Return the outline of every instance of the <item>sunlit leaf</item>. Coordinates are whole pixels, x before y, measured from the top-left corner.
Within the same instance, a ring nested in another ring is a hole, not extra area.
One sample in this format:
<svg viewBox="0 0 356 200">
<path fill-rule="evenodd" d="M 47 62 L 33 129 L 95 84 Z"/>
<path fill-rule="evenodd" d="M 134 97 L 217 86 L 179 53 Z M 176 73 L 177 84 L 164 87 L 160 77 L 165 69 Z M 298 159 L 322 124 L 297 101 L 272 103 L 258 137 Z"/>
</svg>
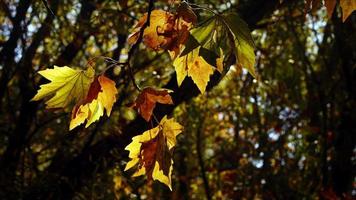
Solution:
<svg viewBox="0 0 356 200">
<path fill-rule="evenodd" d="M 54 68 L 45 70 L 39 71 L 39 74 L 52 82 L 40 86 L 40 88 L 37 93 L 32 99 L 32 101 L 37 101 L 47 97 L 51 99 L 46 101 L 47 108 L 64 108 L 68 107 L 71 103 L 76 102 L 83 100 L 86 96 L 89 88 L 94 78 L 95 73 L 94 68 L 90 67 L 86 70 L 77 70 L 70 68 L 66 66 L 62 67 L 54 66 Z"/>
<path fill-rule="evenodd" d="M 176 136 L 182 132 L 183 128 L 179 123 L 175 122 L 173 118 L 169 119 L 165 116 L 157 127 L 144 132 L 143 134 L 133 137 L 131 143 L 124 149 L 129 151 L 129 157 L 131 160 L 126 164 L 125 171 L 130 169 L 135 166 L 138 165 L 136 170 L 133 176 L 138 176 L 146 174 L 149 179 L 157 180 L 165 184 L 172 190 L 171 181 L 171 176 L 173 168 L 173 162 L 172 158 L 173 148 L 176 144 Z"/>
<path fill-rule="evenodd" d="M 187 76 L 191 77 L 193 81 L 197 86 L 201 93 L 204 93 L 207 85 L 210 79 L 210 75 L 212 75 L 214 71 L 213 66 L 212 66 L 204 60 L 204 58 L 199 55 L 199 49 L 201 48 L 197 48 L 192 51 L 186 55 L 184 56 L 179 57 L 174 60 L 173 64 L 175 68 L 177 76 L 177 80 L 179 87 L 185 78 Z"/>
<path fill-rule="evenodd" d="M 236 55 L 238 64 L 242 65 L 242 67 L 246 68 L 253 77 L 256 77 L 255 69 L 254 66 L 255 62 L 254 43 L 247 25 L 237 14 L 231 13 L 226 15 L 225 15 L 224 19 L 228 26 L 232 34 L 234 41 L 234 42 L 236 49 Z"/>
<path fill-rule="evenodd" d="M 173 104 L 173 102 L 168 90 L 158 90 L 151 87 L 145 87 L 141 93 L 140 93 L 132 106 L 137 109 L 140 114 L 146 121 L 150 120 L 154 109 L 156 105 L 156 103 L 167 104 Z"/>
<path fill-rule="evenodd" d="M 114 102 L 115 104 L 116 98 L 117 90 L 115 86 L 115 82 L 106 77 L 101 75 L 92 83 L 90 88 L 86 99 L 85 99 L 83 104 L 75 106 L 72 112 L 72 119 L 70 123 L 70 130 L 78 126 L 86 121 L 86 127 L 87 127 L 94 122 L 98 120 L 104 113 L 104 109 L 109 117 L 111 112 Z"/>
<path fill-rule="evenodd" d="M 346 19 L 351 15 L 354 10 L 356 10 L 356 1 L 354 0 L 340 0 L 340 5 L 342 9 L 342 20 L 344 23 Z"/>
</svg>

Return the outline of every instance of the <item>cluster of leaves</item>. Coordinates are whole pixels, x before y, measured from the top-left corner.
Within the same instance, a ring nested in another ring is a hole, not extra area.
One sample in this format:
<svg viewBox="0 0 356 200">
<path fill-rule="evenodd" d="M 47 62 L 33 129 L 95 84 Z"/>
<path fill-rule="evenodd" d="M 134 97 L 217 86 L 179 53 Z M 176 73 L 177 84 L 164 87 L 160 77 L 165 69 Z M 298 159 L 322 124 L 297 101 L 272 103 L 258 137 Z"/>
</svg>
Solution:
<svg viewBox="0 0 356 200">
<path fill-rule="evenodd" d="M 86 127 L 98 120 L 104 113 L 105 108 L 107 116 L 110 116 L 111 111 L 116 99 L 117 90 L 115 86 L 115 82 L 111 80 L 103 75 L 95 76 L 95 71 L 91 66 L 86 70 L 76 70 L 66 66 L 62 67 L 55 66 L 53 69 L 48 69 L 40 71 L 39 74 L 52 82 L 44 84 L 33 98 L 34 101 L 49 97 L 51 97 L 46 101 L 47 109 L 53 109 L 60 108 L 67 109 L 72 107 L 72 114 L 70 126 L 70 130 L 78 126 L 86 121 Z M 73 102 L 76 104 L 73 106 Z"/>
<path fill-rule="evenodd" d="M 247 25 L 236 13 L 225 13 L 221 14 L 208 8 L 198 7 L 210 13 L 207 18 L 198 23 L 194 10 L 189 4 L 183 2 L 177 6 L 176 13 L 157 9 L 144 14 L 133 28 L 133 32 L 128 38 L 128 44 L 135 45 L 142 41 L 149 48 L 154 51 L 168 51 L 177 75 L 177 82 L 179 87 L 187 76 L 191 78 L 201 93 L 205 92 L 211 75 L 216 71 L 222 74 L 226 73 L 231 65 L 235 65 L 238 70 L 245 67 L 252 76 L 256 78 L 256 73 L 254 68 L 255 62 L 254 43 Z M 59 109 L 71 110 L 71 119 L 69 129 L 71 130 L 83 124 L 87 127 L 102 117 L 105 113 L 109 117 L 116 99 L 118 92 L 114 81 L 102 74 L 96 76 L 94 68 L 90 65 L 86 70 L 73 69 L 66 66 L 43 70 L 38 73 L 52 82 L 42 85 L 33 100 L 47 99 L 46 104 L 48 109 Z M 159 125 L 146 131 L 140 135 L 133 137 L 131 142 L 125 149 L 130 151 L 129 156 L 131 160 L 127 164 L 125 170 L 136 167 L 136 171 L 133 176 L 146 174 L 149 179 L 157 180 L 165 184 L 171 189 L 171 176 L 173 168 L 172 161 L 173 148 L 176 144 L 176 136 L 182 132 L 183 127 L 173 119 L 169 119 L 165 116 L 159 123 L 153 113 L 156 103 L 165 104 L 174 104 L 168 90 L 145 87 L 131 105 L 148 123 L 154 118 Z M 343 11 L 343 22 L 349 16 L 356 6 L 354 1 L 340 0 L 340 5 Z M 336 0 L 325 0 L 325 4 L 330 18 L 336 5 Z M 306 10 L 315 7 L 321 1 L 315 0 L 306 0 Z M 124 65 L 130 66 L 130 59 Z"/>
<path fill-rule="evenodd" d="M 197 17 L 189 5 L 183 1 L 178 7 L 175 13 L 162 10 L 153 10 L 142 16 L 134 27 L 134 32 L 128 37 L 128 43 L 134 45 L 139 43 L 141 39 L 146 46 L 154 51 L 168 51 L 173 61 L 173 65 L 177 74 L 177 81 L 179 86 L 187 76 L 192 78 L 200 92 L 204 93 L 211 76 L 215 70 L 221 73 L 226 73 L 229 69 L 224 67 L 226 61 L 230 65 L 234 63 L 238 66 L 247 68 L 251 75 L 255 76 L 254 66 L 255 58 L 253 41 L 246 23 L 233 13 L 220 14 L 206 8 L 211 15 L 197 26 Z M 41 87 L 33 100 L 47 99 L 46 104 L 48 109 L 57 109 L 72 110 L 71 119 L 69 129 L 71 130 L 83 124 L 87 127 L 104 116 L 104 110 L 109 118 L 118 93 L 114 82 L 103 74 L 95 75 L 94 67 L 90 65 L 86 70 L 73 69 L 66 66 L 43 70 L 38 73 L 52 82 L 40 86 Z M 142 90 L 138 87 L 140 93 L 131 106 L 148 122 L 154 119 L 159 125 L 138 136 L 132 138 L 132 142 L 125 148 L 130 154 L 131 161 L 127 163 L 126 170 L 130 169 L 137 165 L 137 170 L 133 177 L 146 174 L 149 179 L 157 180 L 165 184 L 171 189 L 171 176 L 173 168 L 173 162 L 172 158 L 173 148 L 176 144 L 176 136 L 183 131 L 183 126 L 171 119 L 164 117 L 159 123 L 153 113 L 156 103 L 165 104 L 174 104 L 169 90 L 147 87 Z M 130 59 L 123 66 L 130 66 Z M 236 59 L 228 61 L 231 57 Z"/>
</svg>

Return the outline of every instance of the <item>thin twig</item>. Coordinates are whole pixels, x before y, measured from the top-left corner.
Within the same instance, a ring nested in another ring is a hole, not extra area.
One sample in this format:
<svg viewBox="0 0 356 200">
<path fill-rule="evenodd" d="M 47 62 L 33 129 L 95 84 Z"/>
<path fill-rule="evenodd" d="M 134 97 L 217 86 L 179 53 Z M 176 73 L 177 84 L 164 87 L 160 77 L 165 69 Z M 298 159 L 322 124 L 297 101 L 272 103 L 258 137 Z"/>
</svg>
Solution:
<svg viewBox="0 0 356 200">
<path fill-rule="evenodd" d="M 56 16 L 52 10 L 49 6 L 47 1 L 46 0 L 42 0 L 42 2 L 46 8 L 49 13 L 54 17 L 56 17 Z"/>
</svg>

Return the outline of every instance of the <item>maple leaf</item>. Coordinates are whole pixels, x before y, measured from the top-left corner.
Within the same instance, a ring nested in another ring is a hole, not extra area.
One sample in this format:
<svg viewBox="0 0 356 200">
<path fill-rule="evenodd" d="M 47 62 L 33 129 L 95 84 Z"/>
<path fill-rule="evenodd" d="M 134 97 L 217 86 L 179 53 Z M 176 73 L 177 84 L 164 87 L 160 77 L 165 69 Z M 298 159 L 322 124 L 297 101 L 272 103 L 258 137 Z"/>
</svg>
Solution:
<svg viewBox="0 0 356 200">
<path fill-rule="evenodd" d="M 228 28 L 230 31 L 230 35 L 234 42 L 235 47 L 236 47 L 235 51 L 237 60 L 237 64 L 240 65 L 248 70 L 250 74 L 254 77 L 256 77 L 256 74 L 254 66 L 255 62 L 254 43 L 247 24 L 237 15 L 234 13 L 229 13 L 231 14 L 227 14 L 224 18 L 224 21 L 228 24 Z"/>
<path fill-rule="evenodd" d="M 150 17 L 150 26 L 146 27 L 143 33 L 143 41 L 146 46 L 151 48 L 154 50 L 161 50 L 161 49 L 170 51 L 172 57 L 175 57 L 179 52 L 181 45 L 185 43 L 189 35 L 189 30 L 194 22 L 193 12 L 187 15 L 188 11 L 185 12 L 181 11 L 178 15 L 162 10 L 152 10 Z M 140 18 L 138 22 L 135 26 L 134 32 L 130 35 L 128 40 L 129 44 L 133 44 L 137 41 L 140 31 L 140 30 L 147 20 L 147 13 L 144 16 Z"/>
<path fill-rule="evenodd" d="M 201 93 L 204 93 L 207 85 L 210 79 L 210 75 L 212 75 L 214 71 L 214 68 L 208 63 L 199 54 L 200 47 L 198 47 L 187 54 L 179 57 L 174 60 L 173 64 L 175 68 L 177 76 L 177 80 L 179 87 L 185 78 L 187 76 L 191 77 L 193 81 L 197 86 Z"/>
<path fill-rule="evenodd" d="M 150 19 L 150 25 L 144 30 L 143 37 L 143 41 L 145 45 L 155 50 L 159 50 L 162 46 L 166 44 L 167 42 L 166 36 L 168 33 L 173 31 L 173 29 L 175 18 L 173 14 L 162 10 L 154 10 L 151 12 Z M 135 32 L 129 36 L 128 42 L 131 44 L 135 43 L 137 41 L 141 27 L 146 23 L 147 19 L 147 14 L 146 14 L 142 17 L 141 17 L 135 27 Z"/>
<path fill-rule="evenodd" d="M 176 144 L 176 136 L 182 132 L 183 128 L 179 123 L 175 122 L 173 118 L 169 119 L 165 116 L 157 127 L 146 131 L 143 134 L 133 137 L 131 143 L 124 148 L 129 151 L 129 157 L 131 160 L 126 164 L 125 171 L 126 171 L 137 165 L 138 167 L 133 176 L 138 176 L 146 174 L 149 179 L 157 180 L 165 184 L 172 190 L 171 183 L 171 176 L 173 168 L 173 163 L 172 156 L 173 148 Z"/>
<path fill-rule="evenodd" d="M 186 2 L 182 2 L 179 6 L 177 10 L 177 12 L 178 16 L 182 17 L 183 20 L 187 22 L 191 22 L 192 24 L 196 24 L 197 22 L 197 17 L 195 13 L 194 13 L 192 9 Z"/>
<path fill-rule="evenodd" d="M 340 0 L 340 6 L 342 9 L 342 14 L 343 12 L 342 17 L 343 15 L 342 20 L 344 23 L 346 19 L 351 15 L 354 10 L 356 10 L 356 1 L 354 0 Z"/>
<path fill-rule="evenodd" d="M 133 108 L 138 109 L 138 111 L 143 118 L 148 122 L 151 118 L 152 114 L 155 107 L 156 103 L 167 104 L 173 104 L 173 102 L 168 90 L 157 90 L 151 87 L 147 87 L 142 90 L 142 91 L 138 96 L 132 106 Z"/>
<path fill-rule="evenodd" d="M 40 86 L 40 88 L 37 93 L 32 99 L 32 101 L 36 101 L 40 100 L 44 98 L 51 97 L 50 99 L 45 102 L 47 108 L 65 108 L 69 106 L 73 101 L 77 102 L 83 100 L 87 94 L 90 85 L 94 78 L 95 73 L 94 68 L 90 67 L 86 70 L 77 70 L 70 68 L 66 66 L 62 67 L 54 66 L 54 69 L 48 69 L 37 72 L 47 79 L 51 81 L 51 82 Z"/>
<path fill-rule="evenodd" d="M 97 77 L 91 85 L 86 98 L 83 103 L 75 106 L 72 111 L 72 119 L 70 123 L 70 130 L 78 126 L 86 121 L 86 128 L 91 124 L 99 119 L 104 113 L 105 108 L 107 116 L 110 116 L 113 105 L 115 103 L 116 99 L 117 90 L 115 86 L 115 82 L 108 78 L 102 75 Z"/>
</svg>

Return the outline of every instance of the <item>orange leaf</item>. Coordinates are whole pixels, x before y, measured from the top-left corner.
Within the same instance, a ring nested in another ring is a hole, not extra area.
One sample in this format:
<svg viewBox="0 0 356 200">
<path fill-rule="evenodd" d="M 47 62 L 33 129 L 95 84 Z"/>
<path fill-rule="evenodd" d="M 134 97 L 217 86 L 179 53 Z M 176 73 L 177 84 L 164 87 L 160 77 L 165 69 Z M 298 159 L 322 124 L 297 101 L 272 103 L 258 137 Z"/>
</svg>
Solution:
<svg viewBox="0 0 356 200">
<path fill-rule="evenodd" d="M 143 89 L 143 90 L 138 96 L 133 105 L 134 108 L 137 109 L 141 116 L 147 121 L 149 121 L 151 117 L 156 104 L 156 103 L 167 104 L 173 104 L 172 98 L 169 94 L 168 90 L 157 90 L 151 87 L 147 87 Z"/>
<path fill-rule="evenodd" d="M 336 4 L 336 0 L 324 0 L 326 9 L 327 9 L 328 18 L 330 19 L 331 18 Z"/>
<path fill-rule="evenodd" d="M 180 124 L 176 122 L 173 118 L 169 119 L 165 116 L 161 121 L 158 126 L 144 132 L 143 134 L 133 137 L 131 143 L 124 148 L 129 151 L 129 157 L 131 160 L 126 164 L 125 171 L 134 167 L 137 169 L 133 175 L 134 177 L 146 174 L 149 179 L 157 180 L 165 184 L 172 190 L 171 183 L 171 176 L 173 168 L 173 149 L 176 144 L 176 137 L 182 132 L 183 128 Z"/>
<path fill-rule="evenodd" d="M 143 33 L 143 43 L 148 47 L 154 50 L 168 50 L 172 52 L 176 56 L 179 51 L 181 44 L 185 43 L 189 35 L 189 30 L 194 22 L 194 13 L 186 11 L 185 12 L 181 11 L 178 15 L 162 10 L 152 10 L 150 18 L 150 26 L 146 27 Z M 141 29 L 147 20 L 147 14 L 140 18 L 138 22 L 135 26 L 134 32 L 129 36 L 128 41 L 129 44 L 134 44 L 137 40 Z"/>
<path fill-rule="evenodd" d="M 340 6 L 342 9 L 342 21 L 345 22 L 347 18 L 351 15 L 354 10 L 356 10 L 356 1 L 354 0 L 340 0 Z"/>
<path fill-rule="evenodd" d="M 72 119 L 70 123 L 70 130 L 78 126 L 86 121 L 86 128 L 92 123 L 98 120 L 104 113 L 105 108 L 107 116 L 110 116 L 113 105 L 115 103 L 116 99 L 117 90 L 115 86 L 115 82 L 105 76 L 101 75 L 94 80 L 90 87 L 86 98 L 82 104 L 78 104 L 73 108 L 72 115 Z"/>
</svg>

